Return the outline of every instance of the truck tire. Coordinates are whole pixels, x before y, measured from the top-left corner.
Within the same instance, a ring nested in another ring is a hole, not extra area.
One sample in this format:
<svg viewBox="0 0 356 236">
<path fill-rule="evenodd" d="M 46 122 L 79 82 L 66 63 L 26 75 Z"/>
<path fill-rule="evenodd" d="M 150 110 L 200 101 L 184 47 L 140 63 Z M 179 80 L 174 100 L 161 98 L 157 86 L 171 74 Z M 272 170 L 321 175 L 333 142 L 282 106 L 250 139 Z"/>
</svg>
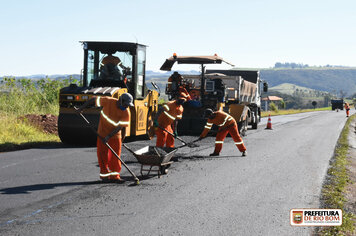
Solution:
<svg viewBox="0 0 356 236">
<path fill-rule="evenodd" d="M 258 122 L 257 121 L 253 123 L 252 124 L 252 129 L 257 129 L 258 127 Z"/>
<path fill-rule="evenodd" d="M 246 133 L 248 124 L 247 120 L 245 120 L 238 123 L 238 130 L 241 136 L 246 136 Z"/>
<path fill-rule="evenodd" d="M 257 109 L 253 112 L 253 116 L 252 129 L 256 129 L 258 128 L 258 124 L 260 120 L 260 117 L 259 117 Z"/>
</svg>

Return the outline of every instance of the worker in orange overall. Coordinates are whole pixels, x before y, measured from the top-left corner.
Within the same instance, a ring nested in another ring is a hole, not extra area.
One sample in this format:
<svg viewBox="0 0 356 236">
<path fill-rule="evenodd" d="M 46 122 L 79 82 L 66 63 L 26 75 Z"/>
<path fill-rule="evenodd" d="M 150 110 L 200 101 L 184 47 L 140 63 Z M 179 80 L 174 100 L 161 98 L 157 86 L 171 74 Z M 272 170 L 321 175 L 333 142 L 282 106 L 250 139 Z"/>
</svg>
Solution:
<svg viewBox="0 0 356 236">
<path fill-rule="evenodd" d="M 118 80 L 119 80 L 123 79 L 125 82 L 125 84 L 127 80 L 126 78 L 122 78 L 122 73 L 119 69 L 118 66 L 119 66 L 123 69 L 121 70 L 130 71 L 130 67 L 125 67 L 122 63 L 118 56 L 113 56 L 113 52 L 109 52 L 107 56 L 102 59 L 101 64 L 100 73 L 100 77 L 101 79 L 112 78 Z"/>
<path fill-rule="evenodd" d="M 202 139 L 207 135 L 213 124 L 217 125 L 219 127 L 218 132 L 216 135 L 215 148 L 214 152 L 209 155 L 212 156 L 219 156 L 221 150 L 223 145 L 224 140 L 229 132 L 240 152 L 242 152 L 242 156 L 247 156 L 246 148 L 241 137 L 240 136 L 238 131 L 237 124 L 234 118 L 228 114 L 222 111 L 217 111 L 215 112 L 211 109 L 205 109 L 204 117 L 208 119 L 203 131 L 200 136 L 198 140 Z"/>
<path fill-rule="evenodd" d="M 349 117 L 350 106 L 349 105 L 346 101 L 344 107 L 346 111 L 346 116 Z"/>
<path fill-rule="evenodd" d="M 179 86 L 181 85 L 183 78 L 179 73 L 175 71 L 168 79 L 167 86 L 167 90 L 170 92 L 172 92 L 178 89 Z"/>
<path fill-rule="evenodd" d="M 112 53 L 108 53 L 108 55 L 102 59 L 101 64 L 103 65 L 112 64 L 116 66 L 120 66 L 122 69 L 126 69 L 125 65 L 124 67 L 120 59 L 118 58 L 120 57 L 113 56 L 113 54 Z"/>
<path fill-rule="evenodd" d="M 157 127 L 156 132 L 157 139 L 156 142 L 156 146 L 158 147 L 162 147 L 164 146 L 173 148 L 174 146 L 174 137 L 170 134 L 163 130 L 166 130 L 171 133 L 175 136 L 177 136 L 176 130 L 177 126 L 178 119 L 182 119 L 183 109 L 183 104 L 185 101 L 185 99 L 180 97 L 179 99 L 172 101 L 169 102 L 163 105 L 163 111 L 159 114 L 158 119 L 154 121 L 154 125 Z M 173 124 L 173 129 L 172 127 Z"/>
<path fill-rule="evenodd" d="M 97 149 L 97 154 L 100 171 L 100 179 L 104 182 L 122 182 L 120 177 L 121 165 L 121 161 L 117 158 L 114 155 L 111 151 L 104 143 L 108 143 L 120 158 L 122 141 L 126 135 L 126 127 L 128 127 L 130 122 L 130 111 L 128 107 L 133 106 L 133 99 L 132 95 L 128 93 L 123 93 L 119 99 L 108 97 L 93 97 L 81 106 L 77 111 L 80 112 L 86 107 L 94 104 L 98 107 L 102 107 L 98 128 Z"/>
</svg>

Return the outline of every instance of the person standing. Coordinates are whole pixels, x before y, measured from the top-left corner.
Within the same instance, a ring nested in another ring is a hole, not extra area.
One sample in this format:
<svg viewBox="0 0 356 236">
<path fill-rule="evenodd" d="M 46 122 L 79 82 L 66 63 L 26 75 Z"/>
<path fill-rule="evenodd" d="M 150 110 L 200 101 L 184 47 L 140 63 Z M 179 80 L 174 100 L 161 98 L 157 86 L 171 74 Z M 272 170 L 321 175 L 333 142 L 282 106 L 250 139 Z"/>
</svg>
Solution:
<svg viewBox="0 0 356 236">
<path fill-rule="evenodd" d="M 349 117 L 350 106 L 349 105 L 346 101 L 344 107 L 346 111 L 346 116 Z"/>
<path fill-rule="evenodd" d="M 171 93 L 176 91 L 178 89 L 182 82 L 183 78 L 179 73 L 175 71 L 168 79 L 167 86 L 167 91 Z"/>
<path fill-rule="evenodd" d="M 237 124 L 234 118 L 228 114 L 222 111 L 217 111 L 215 112 L 211 109 L 206 109 L 204 113 L 204 117 L 208 119 L 203 131 L 200 136 L 198 140 L 202 139 L 207 135 L 213 124 L 217 125 L 219 127 L 218 132 L 216 135 L 215 147 L 214 152 L 209 155 L 212 156 L 219 156 L 222 149 L 223 144 L 224 140 L 229 132 L 234 141 L 236 146 L 242 154 L 242 156 L 247 156 L 246 148 L 241 137 L 240 136 L 238 131 Z"/>
<path fill-rule="evenodd" d="M 170 134 L 163 130 L 166 130 L 176 136 L 177 134 L 176 133 L 177 123 L 179 119 L 182 119 L 183 110 L 183 106 L 182 106 L 185 101 L 184 97 L 179 99 L 169 102 L 163 105 L 163 111 L 159 114 L 158 119 L 154 121 L 156 128 L 157 126 L 156 135 L 157 137 L 156 142 L 156 146 L 158 147 L 162 147 L 164 146 L 173 148 L 174 146 L 174 137 Z M 173 129 L 172 127 L 173 124 Z"/>
<path fill-rule="evenodd" d="M 97 150 L 97 154 L 100 171 L 100 179 L 104 182 L 121 182 L 120 174 L 121 170 L 121 162 L 111 151 L 105 144 L 107 142 L 120 158 L 121 152 L 121 148 L 122 142 L 126 135 L 126 129 L 129 125 L 130 121 L 130 111 L 128 107 L 133 106 L 133 99 L 132 95 L 128 93 L 124 93 L 118 99 L 110 97 L 106 97 L 94 96 L 81 106 L 77 111 L 80 112 L 86 107 L 90 105 L 94 105 L 102 108 L 98 127 Z"/>
</svg>

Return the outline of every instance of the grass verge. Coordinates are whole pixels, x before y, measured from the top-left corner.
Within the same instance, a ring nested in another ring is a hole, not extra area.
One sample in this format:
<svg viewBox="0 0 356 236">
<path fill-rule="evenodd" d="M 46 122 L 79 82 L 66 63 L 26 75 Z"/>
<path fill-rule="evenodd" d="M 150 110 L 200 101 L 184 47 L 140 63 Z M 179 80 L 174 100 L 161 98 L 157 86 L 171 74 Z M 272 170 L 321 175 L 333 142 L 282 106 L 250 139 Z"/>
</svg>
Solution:
<svg viewBox="0 0 356 236">
<path fill-rule="evenodd" d="M 0 152 L 17 150 L 41 146 L 45 145 L 58 144 L 60 141 L 58 135 L 48 134 L 44 133 L 43 131 L 37 128 L 32 126 L 25 121 L 18 119 L 16 115 L 12 114 L 8 114 L 0 113 L 0 128 L 1 132 L 0 141 Z"/>
<path fill-rule="evenodd" d="M 331 107 L 323 107 L 325 108 L 308 109 L 294 109 L 286 110 L 268 111 L 262 111 L 261 114 L 262 117 L 266 117 L 270 115 L 272 116 L 277 115 L 283 115 L 294 114 L 307 112 L 320 111 L 324 111 L 331 110 Z"/>
<path fill-rule="evenodd" d="M 327 172 L 327 177 L 322 189 L 321 197 L 321 201 L 323 208 L 342 209 L 343 213 L 343 223 L 341 226 L 325 227 L 317 229 L 317 235 L 356 235 L 355 223 L 356 225 L 356 216 L 351 213 L 345 211 L 344 206 L 347 200 L 345 196 L 347 184 L 351 182 L 347 168 L 348 164 L 350 163 L 348 154 L 349 150 L 348 136 L 350 124 L 356 119 L 356 115 L 352 115 L 347 121 L 339 138 L 331 164 Z"/>
</svg>

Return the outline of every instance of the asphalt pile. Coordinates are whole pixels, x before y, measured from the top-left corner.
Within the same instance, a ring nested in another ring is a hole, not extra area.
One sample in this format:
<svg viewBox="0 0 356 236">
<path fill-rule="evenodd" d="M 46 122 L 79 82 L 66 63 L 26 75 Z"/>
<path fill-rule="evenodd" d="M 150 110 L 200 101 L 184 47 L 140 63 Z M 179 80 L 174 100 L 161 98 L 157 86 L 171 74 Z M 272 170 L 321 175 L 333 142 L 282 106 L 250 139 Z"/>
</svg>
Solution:
<svg viewBox="0 0 356 236">
<path fill-rule="evenodd" d="M 163 156 L 167 155 L 168 151 L 167 153 L 164 149 L 157 147 L 150 146 L 149 149 L 148 153 L 145 154 L 148 155 L 153 155 L 158 156 L 156 155 Z"/>
</svg>

